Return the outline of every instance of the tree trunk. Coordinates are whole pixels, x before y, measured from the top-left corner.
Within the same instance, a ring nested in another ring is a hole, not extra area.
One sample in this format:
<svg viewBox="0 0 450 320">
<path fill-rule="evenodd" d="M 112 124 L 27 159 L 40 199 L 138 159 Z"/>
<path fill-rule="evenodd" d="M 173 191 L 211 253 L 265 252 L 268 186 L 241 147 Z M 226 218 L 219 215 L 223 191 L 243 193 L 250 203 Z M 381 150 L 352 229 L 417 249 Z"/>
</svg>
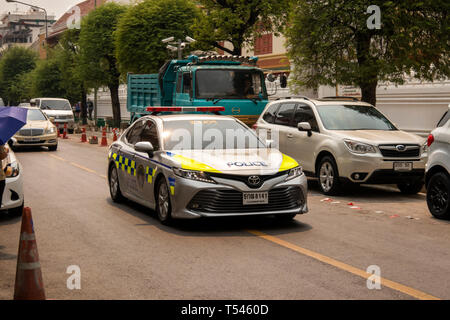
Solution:
<svg viewBox="0 0 450 320">
<path fill-rule="evenodd" d="M 362 96 L 362 101 L 372 104 L 374 106 L 376 106 L 376 96 L 377 82 L 375 79 L 375 82 L 366 83 L 360 85 Z"/>
<path fill-rule="evenodd" d="M 81 112 L 82 124 L 85 125 L 87 124 L 87 104 L 86 99 L 87 101 L 87 95 L 86 90 L 83 86 L 82 92 L 81 107 Z"/>
<path fill-rule="evenodd" d="M 109 86 L 110 93 L 111 97 L 112 107 L 114 126 L 114 127 L 118 128 L 120 127 L 121 119 L 121 113 L 119 95 L 119 91 L 118 93 L 119 88 L 119 84 L 114 84 Z"/>
</svg>

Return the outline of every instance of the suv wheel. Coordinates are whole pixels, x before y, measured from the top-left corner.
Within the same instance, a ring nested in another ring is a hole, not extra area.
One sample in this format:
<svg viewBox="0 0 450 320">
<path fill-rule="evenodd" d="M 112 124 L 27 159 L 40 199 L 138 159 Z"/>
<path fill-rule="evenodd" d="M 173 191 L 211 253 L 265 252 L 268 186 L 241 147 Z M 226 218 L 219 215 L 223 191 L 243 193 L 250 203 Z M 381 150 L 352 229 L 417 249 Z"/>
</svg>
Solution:
<svg viewBox="0 0 450 320">
<path fill-rule="evenodd" d="M 427 204 L 430 211 L 433 216 L 440 219 L 446 219 L 450 218 L 450 178 L 446 174 L 442 172 L 438 172 L 432 176 L 428 184 L 427 189 Z"/>
<path fill-rule="evenodd" d="M 416 194 L 421 191 L 424 185 L 424 182 L 420 180 L 419 181 L 415 180 L 416 181 L 411 181 L 407 183 L 405 183 L 397 184 L 397 186 L 401 192 L 401 193 L 405 194 L 410 195 Z"/>
<path fill-rule="evenodd" d="M 317 175 L 319 186 L 323 193 L 327 195 L 335 195 L 338 193 L 340 186 L 339 176 L 337 166 L 335 160 L 329 156 L 324 156 L 321 160 L 318 166 Z"/>
</svg>

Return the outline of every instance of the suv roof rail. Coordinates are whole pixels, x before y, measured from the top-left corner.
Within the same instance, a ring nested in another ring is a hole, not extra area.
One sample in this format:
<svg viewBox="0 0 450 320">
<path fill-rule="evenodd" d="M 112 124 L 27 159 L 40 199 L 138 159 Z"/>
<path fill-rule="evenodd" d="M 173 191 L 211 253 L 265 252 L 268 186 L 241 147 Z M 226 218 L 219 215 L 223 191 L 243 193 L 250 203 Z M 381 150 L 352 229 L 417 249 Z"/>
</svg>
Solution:
<svg viewBox="0 0 450 320">
<path fill-rule="evenodd" d="M 276 101 L 281 100 L 288 99 L 286 100 L 291 99 L 302 99 L 309 100 L 311 99 L 305 96 L 290 96 L 288 97 L 281 97 L 276 99 Z"/>
<path fill-rule="evenodd" d="M 327 96 L 329 97 L 324 97 L 318 100 L 322 101 L 325 100 L 346 100 L 357 101 L 361 101 L 355 97 L 347 96 Z"/>
</svg>

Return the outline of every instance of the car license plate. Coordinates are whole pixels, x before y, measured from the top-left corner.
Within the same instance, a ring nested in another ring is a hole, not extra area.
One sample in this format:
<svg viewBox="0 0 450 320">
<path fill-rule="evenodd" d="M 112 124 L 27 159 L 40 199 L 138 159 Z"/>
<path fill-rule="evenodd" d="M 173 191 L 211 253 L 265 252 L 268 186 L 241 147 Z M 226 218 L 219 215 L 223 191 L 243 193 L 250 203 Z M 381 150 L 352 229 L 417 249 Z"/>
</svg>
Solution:
<svg viewBox="0 0 450 320">
<path fill-rule="evenodd" d="M 38 141 L 41 139 L 37 138 L 25 138 L 24 141 L 27 142 L 33 142 Z"/>
<path fill-rule="evenodd" d="M 394 162 L 394 171 L 398 171 L 405 172 L 412 171 L 413 167 L 413 163 L 411 162 Z"/>
<path fill-rule="evenodd" d="M 265 204 L 268 204 L 268 192 L 246 192 L 248 193 L 243 193 L 243 205 Z"/>
</svg>

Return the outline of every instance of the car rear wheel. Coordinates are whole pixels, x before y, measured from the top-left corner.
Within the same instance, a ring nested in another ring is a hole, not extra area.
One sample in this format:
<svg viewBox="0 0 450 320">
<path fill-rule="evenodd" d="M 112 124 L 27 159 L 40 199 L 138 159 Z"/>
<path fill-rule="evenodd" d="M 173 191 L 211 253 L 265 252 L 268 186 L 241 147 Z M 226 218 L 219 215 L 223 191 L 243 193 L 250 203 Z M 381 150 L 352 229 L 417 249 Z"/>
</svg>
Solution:
<svg viewBox="0 0 450 320">
<path fill-rule="evenodd" d="M 427 204 L 430 211 L 433 216 L 440 219 L 450 219 L 450 179 L 444 172 L 440 172 L 433 175 L 430 180 L 427 187 Z"/>
<path fill-rule="evenodd" d="M 420 181 L 415 180 L 417 181 L 411 181 L 407 183 L 397 184 L 397 186 L 401 192 L 401 193 L 411 195 L 416 194 L 421 191 L 424 185 L 424 182 L 419 180 Z"/>
<path fill-rule="evenodd" d="M 317 176 L 320 188 L 323 193 L 327 195 L 334 195 L 338 194 L 340 186 L 339 176 L 337 166 L 334 159 L 330 156 L 326 156 L 321 159 L 319 164 L 317 172 Z"/>
<path fill-rule="evenodd" d="M 119 203 L 123 201 L 125 199 L 122 194 L 120 189 L 118 173 L 117 169 L 115 166 L 111 166 L 109 176 L 109 185 L 110 193 L 111 197 L 114 202 Z"/>
<path fill-rule="evenodd" d="M 156 209 L 159 219 L 163 224 L 167 225 L 171 222 L 172 216 L 171 218 L 171 213 L 172 207 L 171 209 L 170 194 L 165 179 L 160 179 L 157 188 Z"/>
</svg>

